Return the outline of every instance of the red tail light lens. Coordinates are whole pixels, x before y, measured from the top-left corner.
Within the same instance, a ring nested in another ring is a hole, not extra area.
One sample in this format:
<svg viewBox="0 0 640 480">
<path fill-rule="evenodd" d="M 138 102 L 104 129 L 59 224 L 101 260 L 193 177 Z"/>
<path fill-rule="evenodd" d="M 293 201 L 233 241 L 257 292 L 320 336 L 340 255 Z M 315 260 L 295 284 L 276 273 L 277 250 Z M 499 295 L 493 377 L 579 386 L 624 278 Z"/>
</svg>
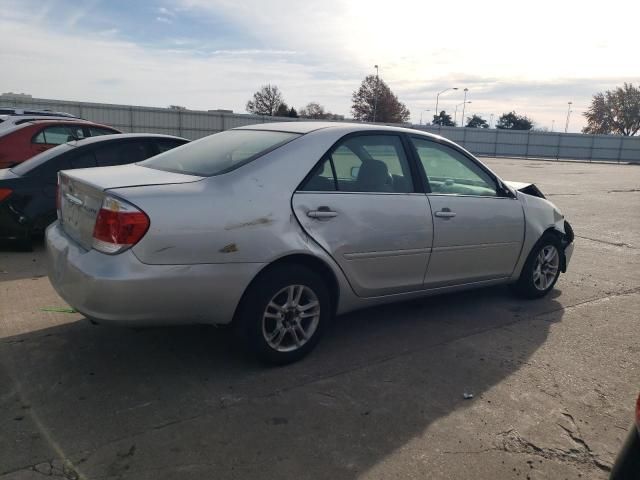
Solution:
<svg viewBox="0 0 640 480">
<path fill-rule="evenodd" d="M 12 193 L 13 192 L 11 189 L 5 188 L 0 188 L 0 201 L 2 201 L 9 197 Z"/>
<path fill-rule="evenodd" d="M 143 212 L 129 203 L 107 196 L 103 201 L 102 206 L 98 213 L 93 234 L 93 248 L 104 253 L 113 254 L 119 253 L 136 244 L 146 233 L 150 224 L 148 216 Z"/>
</svg>

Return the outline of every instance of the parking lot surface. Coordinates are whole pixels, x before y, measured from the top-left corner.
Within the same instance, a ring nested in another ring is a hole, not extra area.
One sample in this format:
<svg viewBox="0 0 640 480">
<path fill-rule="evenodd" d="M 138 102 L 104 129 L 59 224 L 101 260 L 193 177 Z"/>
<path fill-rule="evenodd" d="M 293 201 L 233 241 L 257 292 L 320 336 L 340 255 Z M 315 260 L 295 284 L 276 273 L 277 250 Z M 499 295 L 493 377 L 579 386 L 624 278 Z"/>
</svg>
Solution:
<svg viewBox="0 0 640 480">
<path fill-rule="evenodd" d="M 42 244 L 33 253 L 0 251 L 0 480 L 41 479 L 43 474 L 73 479 L 272 478 L 388 479 L 393 478 L 557 479 L 605 478 L 632 421 L 632 411 L 640 382 L 640 166 L 489 159 L 485 162 L 506 180 L 534 181 L 563 211 L 576 230 L 576 249 L 568 273 L 562 276 L 550 297 L 528 302 L 514 298 L 505 286 L 380 307 L 339 317 L 314 353 L 298 364 L 267 369 L 236 352 L 229 332 L 203 326 L 138 330 L 91 325 L 78 314 L 44 310 L 67 306 L 54 292 L 45 275 Z"/>
</svg>

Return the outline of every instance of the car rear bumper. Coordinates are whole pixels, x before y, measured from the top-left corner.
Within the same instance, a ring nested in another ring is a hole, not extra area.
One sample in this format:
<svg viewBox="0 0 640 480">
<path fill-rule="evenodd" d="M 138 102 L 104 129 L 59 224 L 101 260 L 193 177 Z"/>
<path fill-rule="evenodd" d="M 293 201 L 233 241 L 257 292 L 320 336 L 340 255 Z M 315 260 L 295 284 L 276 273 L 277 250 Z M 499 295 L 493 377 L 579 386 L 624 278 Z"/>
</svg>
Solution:
<svg viewBox="0 0 640 480">
<path fill-rule="evenodd" d="M 112 256 L 103 254 L 94 250 L 86 250 L 69 238 L 56 221 L 46 231 L 48 274 L 53 287 L 67 303 L 87 317 L 100 323 L 118 323 L 134 326 L 180 324 L 191 323 L 224 324 L 231 322 L 237 305 L 245 289 L 263 265 L 259 263 L 242 263 L 175 265 L 152 265 L 141 263 L 131 250 Z"/>
</svg>

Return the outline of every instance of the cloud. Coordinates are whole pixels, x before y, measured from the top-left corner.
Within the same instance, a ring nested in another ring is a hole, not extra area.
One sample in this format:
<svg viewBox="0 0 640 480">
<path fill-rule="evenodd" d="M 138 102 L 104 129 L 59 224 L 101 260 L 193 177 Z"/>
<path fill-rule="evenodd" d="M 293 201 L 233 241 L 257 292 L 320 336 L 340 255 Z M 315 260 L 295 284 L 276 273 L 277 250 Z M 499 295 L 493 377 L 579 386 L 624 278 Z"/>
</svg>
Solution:
<svg viewBox="0 0 640 480">
<path fill-rule="evenodd" d="M 7 37 L 22 38 L 16 45 L 0 45 L 0 62 L 17 66 L 3 73 L 3 86 L 37 95 L 147 105 L 183 104 L 192 108 L 231 108 L 242 112 L 247 99 L 261 84 L 274 83 L 280 87 L 288 103 L 298 107 L 314 99 L 336 113 L 349 114 L 351 94 L 366 75 L 374 72 L 373 65 L 378 63 L 382 77 L 413 113 L 413 121 L 418 121 L 421 110 L 434 108 L 436 92 L 455 85 L 461 89 L 440 95 L 440 106 L 449 110 L 462 101 L 462 89 L 467 86 L 471 112 L 500 114 L 512 110 L 531 116 L 542 125 L 565 118 L 567 101 L 573 100 L 576 112 L 587 107 L 593 93 L 630 81 L 638 83 L 638 68 L 622 45 L 635 45 L 636 20 L 640 14 L 640 2 L 626 4 L 625 15 L 618 15 L 613 7 L 603 10 L 595 0 L 584 0 L 579 10 L 569 3 L 542 0 L 523 17 L 520 7 L 505 0 L 497 0 L 490 6 L 469 0 L 440 4 L 436 12 L 430 2 L 397 0 L 392 6 L 381 0 L 305 0 L 272 0 L 267 4 L 258 0 L 174 0 L 169 8 L 160 3 L 150 8 L 157 20 L 139 32 L 98 11 L 75 20 L 73 28 L 35 20 L 30 13 L 36 4 L 29 0 L 6 0 L 10 5 L 0 13 L 0 27 Z M 163 24 L 170 24 L 174 38 L 168 38 Z M 102 22 L 95 31 L 90 25 L 96 17 Z M 121 83 L 101 81 L 118 78 Z M 577 129 L 581 117 L 574 115 Z M 79 40 L 85 46 L 76 52 Z M 72 63 L 67 52 L 74 51 Z"/>
</svg>

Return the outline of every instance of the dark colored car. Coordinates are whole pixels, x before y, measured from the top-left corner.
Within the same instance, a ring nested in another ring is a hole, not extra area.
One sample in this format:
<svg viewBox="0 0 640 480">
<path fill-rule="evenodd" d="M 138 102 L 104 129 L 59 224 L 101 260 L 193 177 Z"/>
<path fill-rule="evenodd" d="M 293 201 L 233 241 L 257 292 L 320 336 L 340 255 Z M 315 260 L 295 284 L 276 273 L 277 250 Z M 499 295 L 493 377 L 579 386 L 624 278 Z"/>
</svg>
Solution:
<svg viewBox="0 0 640 480">
<path fill-rule="evenodd" d="M 610 476 L 610 480 L 635 480 L 640 479 L 640 394 L 636 401 L 635 424 L 630 431 L 626 441 L 618 455 Z"/>
<path fill-rule="evenodd" d="M 33 234 L 40 234 L 56 217 L 56 192 L 58 171 L 71 169 L 120 165 L 137 162 L 187 143 L 186 139 L 166 135 L 148 134 L 117 134 L 74 141 L 58 146 L 36 156 L 12 168 L 0 170 L 0 239 L 24 241 L 29 242 Z"/>
<path fill-rule="evenodd" d="M 44 151 L 67 142 L 97 136 L 122 133 L 111 127 L 82 120 L 63 120 L 57 119 L 53 120 L 34 120 L 26 118 L 24 122 L 19 121 L 9 129 L 0 129 L 0 168 L 8 168 L 18 164 Z"/>
</svg>

